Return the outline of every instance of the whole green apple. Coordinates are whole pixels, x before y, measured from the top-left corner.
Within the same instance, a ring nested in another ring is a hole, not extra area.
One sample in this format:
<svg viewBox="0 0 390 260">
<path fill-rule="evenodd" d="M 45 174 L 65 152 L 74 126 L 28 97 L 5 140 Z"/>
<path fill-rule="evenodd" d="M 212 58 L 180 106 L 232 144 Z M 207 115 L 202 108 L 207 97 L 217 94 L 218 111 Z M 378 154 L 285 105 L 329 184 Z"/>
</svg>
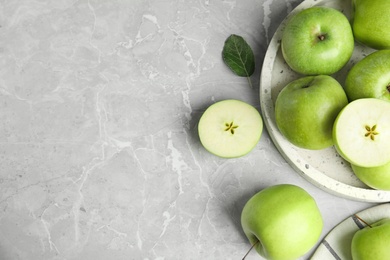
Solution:
<svg viewBox="0 0 390 260">
<path fill-rule="evenodd" d="M 261 136 L 263 127 L 263 122 L 260 114 L 256 108 L 245 102 L 233 99 L 228 99 L 226 100 L 218 101 L 207 108 L 200 118 L 198 125 L 198 132 L 201 143 L 207 151 L 220 157 L 227 158 L 240 157 L 250 152 L 257 144 Z"/>
<path fill-rule="evenodd" d="M 385 218 L 358 231 L 354 235 L 352 239 L 351 246 L 352 260 L 390 260 L 390 218 Z"/>
<path fill-rule="evenodd" d="M 354 40 L 351 26 L 346 16 L 338 10 L 328 7 L 318 6 L 305 9 L 292 16 L 287 22 L 282 34 L 281 47 L 282 53 L 284 58 L 291 69 L 301 74 L 307 75 L 332 74 L 341 69 L 349 60 L 352 55 L 354 48 Z"/>
<path fill-rule="evenodd" d="M 334 146 L 337 152 L 347 161 L 353 165 L 364 167 L 376 167 L 384 165 L 390 161 L 390 102 L 375 98 L 361 98 L 348 103 L 337 116 L 336 120 L 334 121 L 333 132 Z"/>
<path fill-rule="evenodd" d="M 365 45 L 375 49 L 390 49 L 390 1 L 386 0 L 352 0 L 352 27 L 355 39 L 359 42 Z"/>
<path fill-rule="evenodd" d="M 358 178 L 364 183 L 372 188 L 377 189 L 386 190 L 390 190 L 390 162 L 382 166 L 374 167 L 362 167 L 355 165 L 351 165 L 353 171 Z"/>
<path fill-rule="evenodd" d="M 372 53 L 362 59 L 351 68 L 347 75 L 345 83 L 345 91 L 350 102 L 351 101 L 361 98 L 377 98 L 390 101 L 390 50 L 380 50 Z"/>
<path fill-rule="evenodd" d="M 243 209 L 241 217 L 241 222 L 244 233 L 259 254 L 267 259 L 281 260 L 286 259 L 295 259 L 307 253 L 318 241 L 322 231 L 323 225 L 323 221 L 322 216 L 316 203 L 312 196 L 302 188 L 291 184 L 280 184 L 263 189 L 248 200 Z"/>
<path fill-rule="evenodd" d="M 348 104 L 347 97 L 341 85 L 333 77 L 326 75 L 319 75 L 317 76 L 306 76 L 291 82 L 284 87 L 277 97 L 275 105 L 275 118 L 279 131 L 293 144 L 302 148 L 316 150 L 327 148 L 333 145 L 332 130 L 334 121 L 341 109 Z"/>
</svg>

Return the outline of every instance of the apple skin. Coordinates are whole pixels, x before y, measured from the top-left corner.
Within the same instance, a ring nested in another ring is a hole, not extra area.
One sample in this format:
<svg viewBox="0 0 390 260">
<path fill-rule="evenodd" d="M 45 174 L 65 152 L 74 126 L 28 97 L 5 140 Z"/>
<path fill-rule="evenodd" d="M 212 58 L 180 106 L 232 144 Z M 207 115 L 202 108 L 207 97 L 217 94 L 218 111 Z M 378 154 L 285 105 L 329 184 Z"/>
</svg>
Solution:
<svg viewBox="0 0 390 260">
<path fill-rule="evenodd" d="M 371 227 L 368 226 L 360 230 L 355 233 L 352 239 L 351 246 L 352 260 L 386 260 L 390 259 L 390 252 L 389 248 L 390 244 L 390 218 L 384 218 L 371 225 Z"/>
<path fill-rule="evenodd" d="M 351 26 L 346 16 L 338 10 L 327 7 L 318 6 L 305 9 L 294 15 L 287 21 L 282 35 L 281 48 L 283 56 L 288 65 L 296 72 L 305 75 L 316 75 L 323 74 L 330 75 L 340 70 L 349 60 L 352 55 L 354 48 L 354 40 Z"/>
<path fill-rule="evenodd" d="M 374 167 L 362 167 L 355 165 L 352 164 L 351 167 L 356 176 L 364 183 L 370 187 L 375 189 L 386 190 L 390 191 L 390 162 L 382 166 Z"/>
<path fill-rule="evenodd" d="M 288 259 L 295 259 L 307 253 L 318 241 L 322 232 L 323 226 L 323 220 L 319 209 L 314 199 L 310 194 L 300 187 L 290 184 L 280 184 L 265 188 L 250 198 L 244 206 L 241 216 L 241 222 L 243 230 L 252 245 L 259 241 L 255 248 L 258 253 L 267 259 L 281 260 Z"/>
<path fill-rule="evenodd" d="M 362 98 L 377 98 L 390 101 L 390 50 L 380 50 L 372 53 L 361 60 L 352 67 L 348 73 L 346 79 L 344 88 L 350 102 L 351 101 Z"/>
<path fill-rule="evenodd" d="M 299 147 L 307 149 L 316 150 L 324 149 L 333 145 L 332 129 L 334 121 L 338 114 L 348 103 L 347 97 L 342 86 L 333 77 L 326 75 L 319 75 L 317 76 L 306 76 L 293 81 L 286 85 L 279 94 L 276 100 L 275 107 L 275 119 L 280 132 L 293 144 Z"/>
<path fill-rule="evenodd" d="M 386 0 L 352 0 L 352 16 L 351 23 L 354 35 L 356 41 L 375 49 L 390 49 L 390 1 Z"/>
</svg>

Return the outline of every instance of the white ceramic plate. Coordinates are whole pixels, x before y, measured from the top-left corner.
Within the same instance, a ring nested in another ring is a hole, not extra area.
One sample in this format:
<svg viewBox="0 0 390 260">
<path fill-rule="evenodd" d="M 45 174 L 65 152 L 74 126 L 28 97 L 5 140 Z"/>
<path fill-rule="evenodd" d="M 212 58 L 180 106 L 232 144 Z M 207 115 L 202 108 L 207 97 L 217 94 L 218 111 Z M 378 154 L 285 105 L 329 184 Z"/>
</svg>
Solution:
<svg viewBox="0 0 390 260">
<path fill-rule="evenodd" d="M 385 202 L 390 201 L 390 191 L 374 190 L 369 188 L 356 178 L 351 169 L 350 165 L 339 156 L 333 147 L 318 151 L 301 149 L 289 143 L 281 134 L 277 128 L 275 120 L 274 109 L 274 104 L 277 96 L 281 89 L 289 82 L 302 76 L 292 71 L 284 61 L 280 48 L 280 43 L 282 32 L 289 17 L 301 10 L 316 5 L 327 6 L 335 8 L 341 11 L 349 18 L 351 11 L 350 1 L 340 0 L 305 0 L 291 12 L 281 24 L 275 33 L 270 43 L 265 56 L 260 81 L 260 104 L 266 127 L 275 145 L 282 155 L 293 168 L 306 179 L 315 185 L 333 194 L 343 197 L 360 201 L 371 202 Z M 356 44 L 354 53 L 349 62 L 344 68 L 333 76 L 343 85 L 348 69 L 363 57 L 375 50 Z"/>
<path fill-rule="evenodd" d="M 340 223 L 323 239 L 321 243 L 316 250 L 310 260 L 336 259 L 339 260 L 347 260 L 352 259 L 350 250 L 351 246 L 351 243 L 354 233 L 366 225 L 353 215 L 348 218 Z M 359 216 L 362 219 L 371 224 L 384 218 L 390 218 L 390 203 L 386 203 L 380 205 L 369 208 L 360 212 L 355 215 Z"/>
</svg>

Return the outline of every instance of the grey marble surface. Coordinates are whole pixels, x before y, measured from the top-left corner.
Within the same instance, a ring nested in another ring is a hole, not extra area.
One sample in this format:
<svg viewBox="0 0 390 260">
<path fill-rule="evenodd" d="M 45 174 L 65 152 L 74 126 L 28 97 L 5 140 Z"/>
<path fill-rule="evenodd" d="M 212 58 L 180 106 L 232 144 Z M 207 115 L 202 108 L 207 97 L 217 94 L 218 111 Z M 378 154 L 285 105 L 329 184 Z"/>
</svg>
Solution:
<svg viewBox="0 0 390 260">
<path fill-rule="evenodd" d="M 280 183 L 292 183 L 305 188 L 317 201 L 325 220 L 322 238 L 336 225 L 350 215 L 373 205 L 337 197 L 317 188 L 298 175 L 282 158 L 265 130 L 256 148 L 248 155 L 235 159 L 221 159 L 210 154 L 201 146 L 197 133 L 197 123 L 202 113 L 211 103 L 233 97 L 247 102 L 259 109 L 259 81 L 261 65 L 269 42 L 278 25 L 301 0 L 115 0 L 111 1 L 95 0 L 18 0 L 0 2 L 0 259 L 241 259 L 250 246 L 241 229 L 240 218 L 242 207 L 250 196 L 268 186 Z M 231 73 L 220 58 L 224 40 L 232 33 L 242 35 L 252 47 L 256 57 L 256 72 L 251 78 L 254 88 L 249 88 L 247 80 Z M 247 259 L 261 259 L 253 250 Z"/>
</svg>

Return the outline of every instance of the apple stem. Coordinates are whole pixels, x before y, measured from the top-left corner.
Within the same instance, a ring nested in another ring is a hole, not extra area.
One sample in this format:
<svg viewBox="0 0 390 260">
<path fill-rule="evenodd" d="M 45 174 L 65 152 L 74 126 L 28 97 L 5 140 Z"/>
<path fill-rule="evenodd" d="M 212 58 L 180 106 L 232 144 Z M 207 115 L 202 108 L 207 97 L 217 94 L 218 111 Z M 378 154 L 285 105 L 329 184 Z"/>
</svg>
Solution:
<svg viewBox="0 0 390 260">
<path fill-rule="evenodd" d="M 355 217 L 362 222 L 367 226 L 371 228 L 373 227 L 364 220 L 358 216 L 359 215 L 354 214 Z"/>
<path fill-rule="evenodd" d="M 387 91 L 390 92 L 390 82 L 387 86 Z"/>
<path fill-rule="evenodd" d="M 248 251 L 244 256 L 242 259 L 242 260 L 246 260 L 245 259 L 253 248 L 259 243 L 259 240 L 257 240 L 251 247 Z"/>
<path fill-rule="evenodd" d="M 322 34 L 318 36 L 318 38 L 321 42 L 322 41 L 325 39 L 325 35 Z"/>
</svg>

